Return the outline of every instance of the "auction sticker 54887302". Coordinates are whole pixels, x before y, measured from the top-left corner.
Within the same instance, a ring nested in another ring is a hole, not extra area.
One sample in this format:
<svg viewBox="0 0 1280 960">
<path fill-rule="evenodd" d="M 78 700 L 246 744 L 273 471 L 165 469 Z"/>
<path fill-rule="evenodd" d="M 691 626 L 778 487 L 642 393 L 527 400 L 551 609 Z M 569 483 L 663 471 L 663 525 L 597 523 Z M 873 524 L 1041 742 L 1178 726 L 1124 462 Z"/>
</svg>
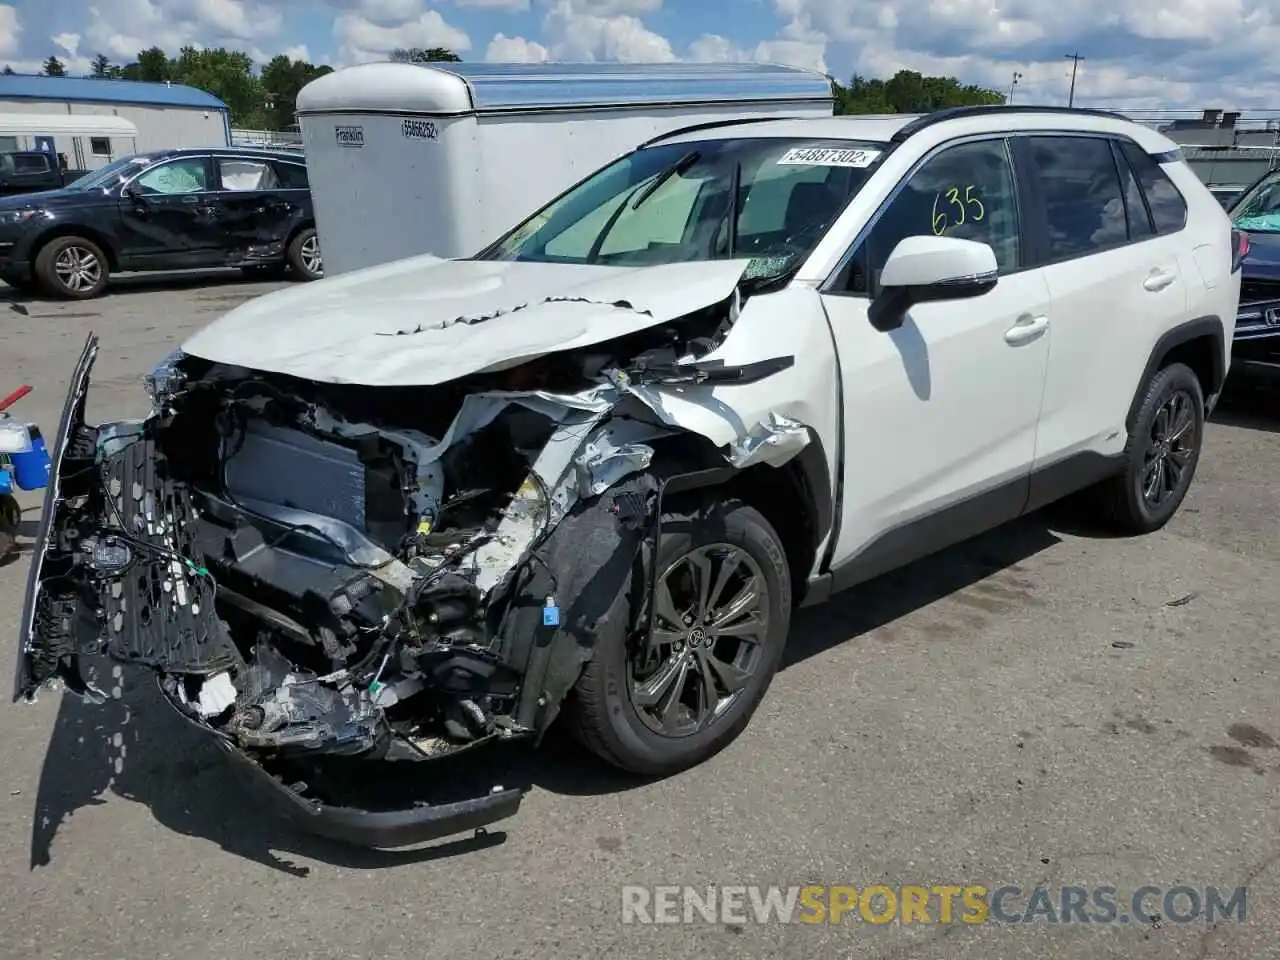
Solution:
<svg viewBox="0 0 1280 960">
<path fill-rule="evenodd" d="M 781 165 L 833 166 L 859 168 L 868 167 L 880 157 L 882 151 L 871 148 L 795 148 L 790 150 L 776 162 Z"/>
</svg>

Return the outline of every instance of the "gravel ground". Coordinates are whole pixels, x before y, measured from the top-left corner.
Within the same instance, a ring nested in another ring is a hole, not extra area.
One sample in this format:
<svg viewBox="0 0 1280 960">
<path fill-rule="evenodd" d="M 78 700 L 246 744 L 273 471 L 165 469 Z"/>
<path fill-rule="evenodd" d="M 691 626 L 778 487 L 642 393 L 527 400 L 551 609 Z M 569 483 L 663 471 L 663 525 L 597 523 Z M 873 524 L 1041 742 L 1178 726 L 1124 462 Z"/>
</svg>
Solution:
<svg viewBox="0 0 1280 960">
<path fill-rule="evenodd" d="M 612 775 L 559 736 L 511 768 L 508 780 L 534 786 L 519 815 L 488 835 L 401 852 L 364 851 L 316 840 L 262 814 L 208 743 L 160 706 L 149 679 L 125 673 L 122 698 L 98 709 L 49 693 L 33 706 L 4 706 L 0 824 L 0 929 L 9 956 L 203 958 L 290 956 L 654 957 L 1137 958 L 1280 956 L 1280 710 L 1274 604 L 1280 595 L 1280 396 L 1271 384 L 1234 384 L 1208 435 L 1196 485 L 1170 528 L 1144 540 L 1097 539 L 1052 514 L 1031 517 L 798 616 L 784 667 L 746 734 L 709 764 L 664 782 L 640 784 Z M 667 926 L 622 923 L 624 885 L 836 884 L 1038 886 L 1116 886 L 1122 915 L 1139 886 L 1248 887 L 1245 922 L 1176 922 L 1159 908 L 1123 923 L 867 923 L 854 912 L 841 924 L 760 923 L 731 915 Z M 29 317 L 5 308 L 17 296 L 0 285 L 0 353 L 7 387 L 35 384 L 20 412 L 53 430 L 74 359 L 89 329 L 103 338 L 90 406 L 94 417 L 138 415 L 146 403 L 136 380 L 188 332 L 275 285 L 204 276 L 122 281 L 107 298 L 77 305 L 24 299 Z M 18 621 L 27 557 L 0 568 L 0 621 Z M 26 530 L 33 531 L 40 498 L 26 496 Z M 12 630 L 0 642 L 0 658 L 14 656 Z"/>
</svg>

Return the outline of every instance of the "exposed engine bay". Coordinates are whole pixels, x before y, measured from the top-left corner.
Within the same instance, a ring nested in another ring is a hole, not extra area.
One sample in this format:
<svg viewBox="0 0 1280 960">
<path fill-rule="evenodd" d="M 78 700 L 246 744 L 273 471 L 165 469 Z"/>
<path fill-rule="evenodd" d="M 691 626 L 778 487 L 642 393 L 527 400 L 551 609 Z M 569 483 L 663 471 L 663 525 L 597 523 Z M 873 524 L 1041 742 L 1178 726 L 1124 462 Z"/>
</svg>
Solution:
<svg viewBox="0 0 1280 960">
<path fill-rule="evenodd" d="M 69 402 L 43 530 L 47 548 L 32 574 L 19 693 L 29 697 L 54 678 L 86 697 L 101 697 L 80 675 L 79 656 L 94 651 L 155 671 L 165 697 L 184 717 L 214 733 L 232 753 L 285 780 L 271 765 L 321 756 L 406 761 L 440 759 L 486 742 L 542 735 L 592 653 L 595 632 L 643 565 L 660 504 L 664 453 L 696 447 L 727 466 L 767 442 L 796 450 L 806 442 L 801 425 L 778 417 L 729 451 L 667 423 L 645 389 L 720 382 L 750 383 L 792 366 L 788 356 L 745 367 L 699 362 L 724 338 L 742 304 L 733 300 L 617 340 L 430 387 L 376 387 L 315 382 L 177 355 L 150 376 L 153 413 L 143 420 L 88 427 L 82 413 L 96 342 L 91 336 Z M 629 631 L 643 627 L 644 604 L 631 602 Z M 515 812 L 518 796 L 488 820 Z"/>
</svg>

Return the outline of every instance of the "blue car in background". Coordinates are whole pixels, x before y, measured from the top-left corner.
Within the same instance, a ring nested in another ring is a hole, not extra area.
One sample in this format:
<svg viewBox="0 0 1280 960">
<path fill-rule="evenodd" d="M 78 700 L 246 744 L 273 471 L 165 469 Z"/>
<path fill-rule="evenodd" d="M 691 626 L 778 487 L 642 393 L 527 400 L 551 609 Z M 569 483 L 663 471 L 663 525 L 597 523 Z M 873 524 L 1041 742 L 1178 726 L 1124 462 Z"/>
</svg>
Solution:
<svg viewBox="0 0 1280 960">
<path fill-rule="evenodd" d="M 1280 170 L 1272 170 L 1243 191 L 1227 210 L 1235 228 L 1248 236 L 1247 249 L 1242 262 L 1242 279 L 1240 301 L 1233 344 L 1233 359 L 1244 363 L 1273 365 L 1280 368 Z"/>
</svg>

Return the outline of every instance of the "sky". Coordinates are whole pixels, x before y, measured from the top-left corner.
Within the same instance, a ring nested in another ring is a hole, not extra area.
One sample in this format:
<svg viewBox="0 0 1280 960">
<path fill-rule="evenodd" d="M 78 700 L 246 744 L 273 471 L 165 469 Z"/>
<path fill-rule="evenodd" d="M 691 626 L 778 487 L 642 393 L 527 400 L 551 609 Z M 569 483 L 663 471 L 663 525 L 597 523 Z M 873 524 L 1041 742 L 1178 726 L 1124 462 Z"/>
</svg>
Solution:
<svg viewBox="0 0 1280 960">
<path fill-rule="evenodd" d="M 90 59 L 99 52 L 122 64 L 154 44 L 174 55 L 182 45 L 225 46 L 249 52 L 259 64 L 279 53 L 340 66 L 385 58 L 394 47 L 448 46 L 466 60 L 585 60 L 635 62 L 683 60 L 763 60 L 816 68 L 847 82 L 853 74 L 885 78 L 902 68 L 955 77 L 1008 93 L 1018 72 L 1014 102 L 1065 104 L 1073 65 L 1065 55 L 1080 53 L 1075 103 L 1137 110 L 1164 108 L 1280 109 L 1280 81 L 1273 54 L 1280 46 L 1280 0 L 751 0 L 8 0 L 0 3 L 0 61 L 21 72 L 37 72 L 44 58 L 56 54 L 72 73 L 87 72 Z"/>
</svg>

